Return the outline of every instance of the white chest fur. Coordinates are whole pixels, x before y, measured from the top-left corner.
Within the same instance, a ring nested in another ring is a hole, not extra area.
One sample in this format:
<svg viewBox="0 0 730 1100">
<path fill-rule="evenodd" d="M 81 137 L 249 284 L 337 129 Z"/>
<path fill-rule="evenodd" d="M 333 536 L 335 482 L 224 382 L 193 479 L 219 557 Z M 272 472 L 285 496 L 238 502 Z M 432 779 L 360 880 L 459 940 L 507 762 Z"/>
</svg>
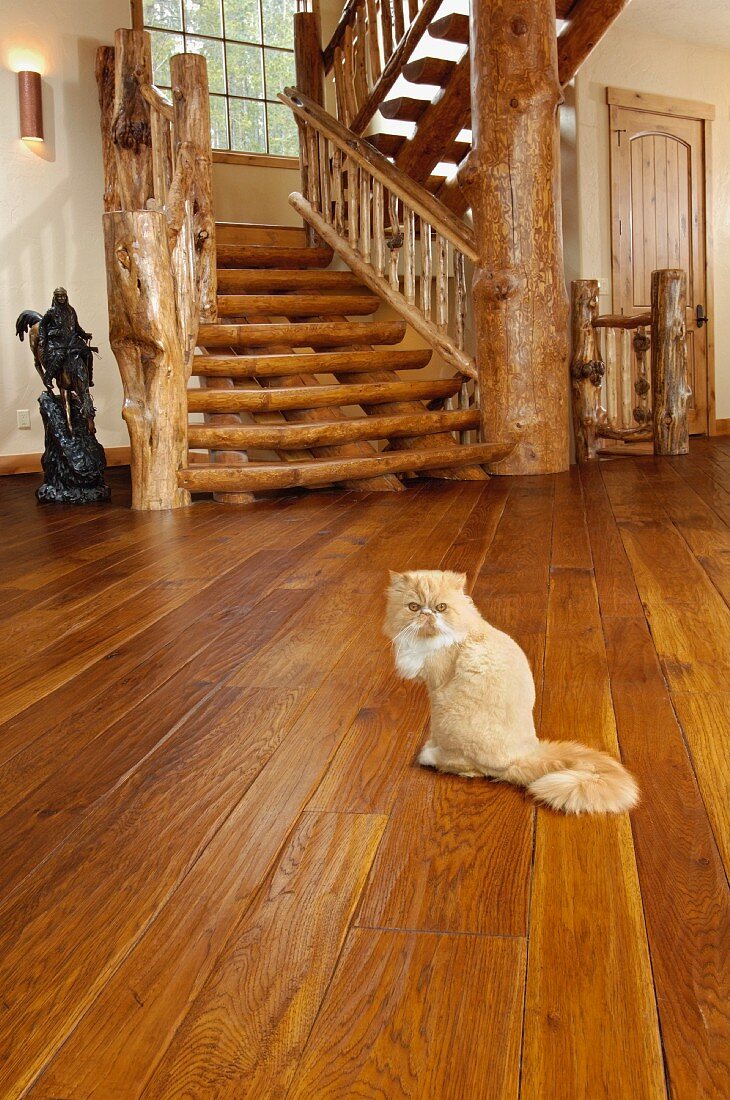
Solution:
<svg viewBox="0 0 730 1100">
<path fill-rule="evenodd" d="M 427 660 L 432 654 L 454 644 L 459 639 L 450 630 L 434 637 L 414 639 L 396 646 L 395 651 L 395 662 L 396 670 L 403 679 L 416 679 L 422 674 Z"/>
</svg>

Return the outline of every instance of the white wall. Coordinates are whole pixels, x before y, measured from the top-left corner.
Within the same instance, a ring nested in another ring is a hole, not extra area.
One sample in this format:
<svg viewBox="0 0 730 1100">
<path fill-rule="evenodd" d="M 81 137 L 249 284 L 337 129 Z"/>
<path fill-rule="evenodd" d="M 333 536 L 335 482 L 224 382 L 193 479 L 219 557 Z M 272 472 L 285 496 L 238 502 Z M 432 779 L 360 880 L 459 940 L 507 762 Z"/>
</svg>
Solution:
<svg viewBox="0 0 730 1100">
<path fill-rule="evenodd" d="M 730 418 L 730 316 L 724 306 L 730 295 L 730 52 L 659 37 L 634 25 L 627 27 L 620 17 L 578 73 L 574 94 L 576 131 L 574 140 L 571 133 L 573 118 L 570 103 L 563 124 L 563 157 L 570 156 L 572 146 L 576 155 L 576 190 L 571 197 L 571 184 L 564 191 L 567 278 L 600 278 L 602 294 L 601 311 L 611 312 L 611 250 L 608 109 L 605 96 L 606 86 L 697 100 L 716 105 L 716 120 L 712 124 L 712 145 L 713 201 L 710 213 L 714 235 L 713 259 L 715 282 L 714 304 L 708 306 L 714 327 L 717 418 Z M 577 216 L 573 202 L 577 193 Z"/>
<path fill-rule="evenodd" d="M 43 434 L 37 400 L 41 388 L 26 341 L 22 346 L 15 336 L 15 320 L 21 309 L 30 308 L 42 312 L 49 307 L 54 287 L 64 284 L 84 328 L 92 331 L 102 354 L 96 361 L 94 399 L 98 410 L 97 430 L 104 446 L 127 446 L 128 434 L 121 418 L 122 390 L 117 367 L 108 343 L 108 321 L 101 223 L 103 187 L 98 104 L 94 74 L 95 48 L 112 42 L 115 29 L 129 24 L 129 0 L 3 0 L 0 24 L 0 396 L 0 455 L 43 451 Z M 23 143 L 19 138 L 17 69 L 38 69 L 42 72 L 45 143 Z M 16 429 L 16 412 L 18 408 L 31 410 L 32 431 Z"/>
</svg>

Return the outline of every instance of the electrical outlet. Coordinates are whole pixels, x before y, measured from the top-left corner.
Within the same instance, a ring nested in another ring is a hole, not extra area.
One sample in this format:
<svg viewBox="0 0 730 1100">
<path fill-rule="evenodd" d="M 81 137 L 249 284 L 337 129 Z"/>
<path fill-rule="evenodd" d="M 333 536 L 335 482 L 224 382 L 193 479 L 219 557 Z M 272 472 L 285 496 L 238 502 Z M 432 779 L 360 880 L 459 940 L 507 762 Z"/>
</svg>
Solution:
<svg viewBox="0 0 730 1100">
<path fill-rule="evenodd" d="M 23 430 L 30 429 L 31 425 L 30 418 L 30 412 L 26 409 L 17 409 L 17 428 Z"/>
</svg>

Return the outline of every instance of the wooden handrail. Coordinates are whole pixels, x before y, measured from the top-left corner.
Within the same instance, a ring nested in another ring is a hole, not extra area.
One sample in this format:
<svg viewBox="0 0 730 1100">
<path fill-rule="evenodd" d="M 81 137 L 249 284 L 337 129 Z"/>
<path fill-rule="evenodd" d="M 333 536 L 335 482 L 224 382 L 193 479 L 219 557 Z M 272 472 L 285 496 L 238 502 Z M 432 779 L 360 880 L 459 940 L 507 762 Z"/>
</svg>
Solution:
<svg viewBox="0 0 730 1100">
<path fill-rule="evenodd" d="M 364 139 L 346 128 L 336 119 L 302 93 L 292 88 L 287 88 L 278 97 L 303 122 L 309 122 L 346 156 L 362 167 L 366 168 L 374 178 L 408 204 L 411 209 L 426 221 L 469 259 L 477 259 L 476 243 L 472 229 L 458 218 L 433 195 L 403 173 Z"/>
<path fill-rule="evenodd" d="M 142 96 L 151 107 L 158 112 L 169 121 L 173 122 L 174 112 L 173 105 L 154 84 L 140 84 L 140 92 Z"/>
<path fill-rule="evenodd" d="M 646 312 L 635 315 L 599 315 L 592 322 L 593 328 L 619 329 L 628 330 L 647 326 L 651 324 L 651 312 Z"/>
</svg>

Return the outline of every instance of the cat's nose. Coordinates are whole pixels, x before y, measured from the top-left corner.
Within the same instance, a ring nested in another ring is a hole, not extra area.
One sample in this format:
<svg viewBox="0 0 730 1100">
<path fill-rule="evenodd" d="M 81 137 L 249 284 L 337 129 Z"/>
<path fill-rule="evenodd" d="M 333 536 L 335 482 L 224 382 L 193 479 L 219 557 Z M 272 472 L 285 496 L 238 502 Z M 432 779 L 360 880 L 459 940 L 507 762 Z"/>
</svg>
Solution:
<svg viewBox="0 0 730 1100">
<path fill-rule="evenodd" d="M 430 608 L 421 608 L 421 613 L 427 615 L 434 616 L 435 612 Z"/>
</svg>

